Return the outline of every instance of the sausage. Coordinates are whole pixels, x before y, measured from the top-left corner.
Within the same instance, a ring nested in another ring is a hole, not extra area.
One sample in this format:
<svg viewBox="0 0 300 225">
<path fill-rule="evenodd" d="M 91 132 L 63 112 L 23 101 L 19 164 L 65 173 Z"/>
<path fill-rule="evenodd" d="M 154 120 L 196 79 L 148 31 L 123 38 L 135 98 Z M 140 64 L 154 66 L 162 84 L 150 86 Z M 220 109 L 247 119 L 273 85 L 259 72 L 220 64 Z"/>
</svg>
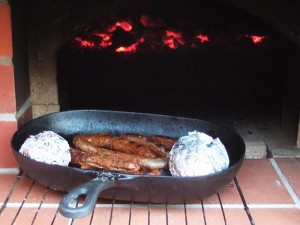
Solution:
<svg viewBox="0 0 300 225">
<path fill-rule="evenodd" d="M 84 152 L 80 150 L 72 148 L 70 149 L 71 155 L 71 162 L 74 164 L 78 165 L 83 169 L 101 169 L 107 171 L 118 172 L 122 172 L 132 174 L 138 174 L 142 172 L 143 172 L 141 166 L 137 163 L 138 162 L 125 160 L 117 157 L 113 157 L 113 155 L 107 156 L 107 154 L 102 154 L 104 155 L 87 152 Z M 105 155 L 107 157 L 102 157 Z"/>
<path fill-rule="evenodd" d="M 157 135 L 153 135 L 155 136 L 151 136 L 147 137 L 147 141 L 151 142 L 157 146 L 161 146 L 162 147 L 168 152 L 172 149 L 173 145 L 176 143 L 177 139 L 170 137 L 163 136 Z"/>
<path fill-rule="evenodd" d="M 121 137 L 114 137 L 113 135 L 106 133 L 100 133 L 96 134 L 92 134 L 78 135 L 73 138 L 73 143 L 76 148 L 78 144 L 78 142 L 84 142 L 87 144 L 92 145 L 96 147 L 100 147 L 110 149 L 121 152 L 135 155 L 142 156 L 149 158 L 155 158 L 158 156 L 149 148 L 150 147 L 143 144 L 133 141 L 125 139 Z"/>
<path fill-rule="evenodd" d="M 151 141 L 149 141 L 147 137 L 139 134 L 130 133 L 124 133 L 126 134 L 121 134 L 120 137 L 134 142 L 139 143 L 145 146 L 151 150 L 157 157 L 167 158 L 168 156 L 168 152 L 167 154 L 166 150 L 163 145 L 159 146 L 155 145 L 156 144 Z"/>
<path fill-rule="evenodd" d="M 91 165 L 91 163 L 96 163 L 96 168 L 101 168 L 108 171 L 114 171 L 132 173 L 143 172 L 152 170 L 163 169 L 168 169 L 168 160 L 164 158 L 147 158 L 142 156 L 138 156 L 134 155 L 107 149 L 90 145 L 87 141 L 83 139 L 84 140 L 77 140 L 77 148 L 81 150 L 83 155 L 88 153 L 88 156 L 84 157 L 83 156 L 84 162 L 77 159 L 72 157 L 72 151 L 75 152 L 75 150 L 71 150 L 71 162 L 78 165 L 82 166 Z"/>
<path fill-rule="evenodd" d="M 128 133 L 122 134 L 119 136 L 115 136 L 109 133 L 96 133 L 94 134 L 88 134 L 78 135 L 73 138 L 73 144 L 75 148 L 71 148 L 71 163 L 78 165 L 83 169 L 101 169 L 105 171 L 120 172 L 131 174 L 156 174 L 163 169 L 168 169 L 168 160 L 169 156 L 168 153 L 177 139 L 157 135 L 148 137 L 140 134 Z"/>
</svg>

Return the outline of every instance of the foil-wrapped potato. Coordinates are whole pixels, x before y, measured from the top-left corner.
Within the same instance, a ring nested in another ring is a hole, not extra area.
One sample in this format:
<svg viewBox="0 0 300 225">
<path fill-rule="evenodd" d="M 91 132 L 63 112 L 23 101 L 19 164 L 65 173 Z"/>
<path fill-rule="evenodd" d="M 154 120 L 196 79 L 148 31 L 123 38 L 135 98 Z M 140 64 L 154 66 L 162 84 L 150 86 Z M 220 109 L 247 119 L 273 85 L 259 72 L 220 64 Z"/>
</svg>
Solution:
<svg viewBox="0 0 300 225">
<path fill-rule="evenodd" d="M 204 133 L 195 131 L 193 132 L 189 132 L 188 135 L 180 137 L 178 141 L 175 143 L 170 152 L 169 169 L 173 176 L 199 176 L 206 175 L 222 171 L 229 167 L 229 158 L 225 146 L 221 142 L 219 138 L 214 138 Z"/>
<path fill-rule="evenodd" d="M 52 164 L 64 166 L 68 166 L 71 160 L 71 155 L 69 151 L 70 147 L 67 141 L 63 138 L 57 134 L 51 131 L 45 131 L 34 135 L 30 135 L 25 141 L 21 147 L 19 151 L 21 154 L 39 162 L 43 162 L 48 164 Z"/>
</svg>

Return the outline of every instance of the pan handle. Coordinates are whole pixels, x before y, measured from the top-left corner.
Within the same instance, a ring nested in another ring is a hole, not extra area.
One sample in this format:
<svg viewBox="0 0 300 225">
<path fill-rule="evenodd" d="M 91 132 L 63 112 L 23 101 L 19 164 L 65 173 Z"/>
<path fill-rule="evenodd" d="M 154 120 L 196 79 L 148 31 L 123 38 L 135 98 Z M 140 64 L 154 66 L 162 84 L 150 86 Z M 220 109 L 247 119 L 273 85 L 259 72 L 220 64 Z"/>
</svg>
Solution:
<svg viewBox="0 0 300 225">
<path fill-rule="evenodd" d="M 69 192 L 68 194 L 63 197 L 59 205 L 59 212 L 64 216 L 70 218 L 78 218 L 86 216 L 92 212 L 94 208 L 98 198 L 100 192 L 111 187 L 115 185 L 115 180 L 103 180 L 96 178 L 83 184 Z M 74 206 L 74 204 L 76 204 L 78 200 L 81 195 L 86 195 L 82 206 Z"/>
</svg>

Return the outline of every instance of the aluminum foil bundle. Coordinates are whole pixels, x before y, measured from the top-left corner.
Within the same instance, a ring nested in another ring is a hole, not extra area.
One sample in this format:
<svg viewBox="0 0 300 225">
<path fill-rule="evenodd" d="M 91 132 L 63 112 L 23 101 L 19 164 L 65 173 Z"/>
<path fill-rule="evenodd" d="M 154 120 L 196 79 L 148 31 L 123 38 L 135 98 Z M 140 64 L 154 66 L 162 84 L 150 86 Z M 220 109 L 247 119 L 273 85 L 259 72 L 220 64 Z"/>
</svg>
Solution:
<svg viewBox="0 0 300 225">
<path fill-rule="evenodd" d="M 174 145 L 170 152 L 169 168 L 172 175 L 175 176 L 197 176 L 206 175 L 214 173 L 219 172 L 229 167 L 229 158 L 225 147 L 218 138 L 215 139 L 204 133 L 195 131 L 193 132 L 189 132 L 187 136 L 181 137 Z"/>
<path fill-rule="evenodd" d="M 45 131 L 36 135 L 32 135 L 27 138 L 21 147 L 19 151 L 20 153 L 37 161 L 52 164 L 67 166 L 71 160 L 71 155 L 69 151 L 70 147 L 67 141 L 63 138 L 57 134 L 51 131 Z"/>
</svg>

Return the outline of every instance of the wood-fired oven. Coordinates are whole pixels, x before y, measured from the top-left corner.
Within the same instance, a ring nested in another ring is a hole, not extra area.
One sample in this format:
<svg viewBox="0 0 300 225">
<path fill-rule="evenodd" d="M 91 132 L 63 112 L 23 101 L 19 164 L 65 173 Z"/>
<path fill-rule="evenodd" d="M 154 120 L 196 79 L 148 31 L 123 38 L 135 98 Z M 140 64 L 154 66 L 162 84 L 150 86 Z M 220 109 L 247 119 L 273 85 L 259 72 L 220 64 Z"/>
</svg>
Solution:
<svg viewBox="0 0 300 225">
<path fill-rule="evenodd" d="M 259 16 L 265 5 L 257 3 L 243 5 L 234 1 L 152 1 L 148 0 L 104 1 L 22 1 L 12 0 L 13 39 L 17 105 L 19 112 L 31 107 L 33 118 L 55 111 L 82 109 L 102 109 L 167 114 L 202 118 L 227 124 L 226 118 L 239 123 L 241 117 L 245 116 L 247 121 L 259 118 L 260 123 L 267 118 L 275 118 L 295 146 L 300 146 L 298 126 L 299 120 L 298 74 L 299 44 L 271 22 Z"/>
</svg>

